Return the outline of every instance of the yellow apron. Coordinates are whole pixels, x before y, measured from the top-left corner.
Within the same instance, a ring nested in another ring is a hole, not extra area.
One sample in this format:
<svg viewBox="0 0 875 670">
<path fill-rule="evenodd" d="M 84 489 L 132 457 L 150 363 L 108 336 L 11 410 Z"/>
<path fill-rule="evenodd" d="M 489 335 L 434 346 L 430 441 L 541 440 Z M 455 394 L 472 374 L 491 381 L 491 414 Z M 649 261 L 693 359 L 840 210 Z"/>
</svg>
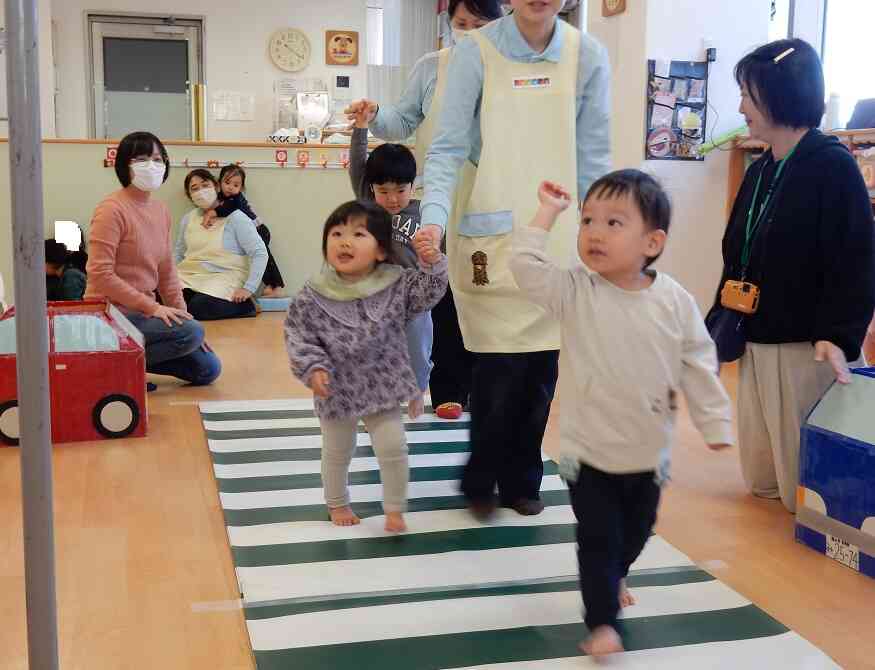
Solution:
<svg viewBox="0 0 875 670">
<path fill-rule="evenodd" d="M 522 295 L 509 270 L 513 230 L 529 224 L 538 209 L 537 188 L 542 179 L 558 182 L 570 191 L 573 203 L 577 203 L 576 83 L 579 63 L 580 32 L 558 20 L 556 29 L 565 31 L 560 62 L 517 63 L 504 57 L 479 30 L 468 33 L 479 45 L 484 66 L 481 124 L 483 148 L 470 197 L 456 228 L 452 246 L 448 245 L 450 279 L 466 349 L 486 353 L 519 353 L 558 349 L 560 345 L 559 324 Z M 561 215 L 549 239 L 548 254 L 564 267 L 576 257 L 577 207 L 573 205 Z M 477 253 L 478 268 L 471 259 Z"/>
<path fill-rule="evenodd" d="M 230 300 L 234 290 L 243 287 L 249 277 L 250 261 L 249 256 L 232 253 L 223 248 L 223 235 L 227 219 L 218 219 L 211 228 L 205 229 L 201 224 L 204 217 L 200 211 L 191 215 L 184 233 L 187 250 L 186 257 L 177 265 L 178 275 L 183 287 L 221 299 Z"/>
</svg>

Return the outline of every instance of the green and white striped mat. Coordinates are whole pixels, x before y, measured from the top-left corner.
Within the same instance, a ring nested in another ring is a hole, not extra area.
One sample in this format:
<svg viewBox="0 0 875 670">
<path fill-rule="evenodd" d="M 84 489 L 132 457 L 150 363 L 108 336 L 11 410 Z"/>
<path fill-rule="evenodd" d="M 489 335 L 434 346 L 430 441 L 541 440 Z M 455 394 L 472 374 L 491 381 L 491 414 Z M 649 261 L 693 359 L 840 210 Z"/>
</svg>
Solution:
<svg viewBox="0 0 875 670">
<path fill-rule="evenodd" d="M 320 482 L 320 430 L 310 399 L 250 402 L 205 402 L 200 408 L 213 462 L 257 670 L 435 670 L 449 668 L 556 670 L 587 667 L 593 662 L 577 653 L 577 644 L 585 634 L 576 577 L 575 522 L 565 489 L 552 462 L 546 461 L 542 497 L 548 508 L 538 517 L 524 517 L 503 509 L 494 522 L 483 526 L 468 516 L 457 483 L 468 452 L 468 416 L 454 422 L 427 415 L 406 425 L 410 449 L 409 532 L 398 537 L 384 533 L 378 466 L 363 428 L 349 478 L 353 507 L 362 518 L 362 525 L 339 529 L 328 522 Z M 655 670 L 666 668 L 838 668 L 826 655 L 708 574 L 658 536 L 653 536 L 629 577 L 639 604 L 626 610 L 627 648 L 622 667 Z"/>
</svg>

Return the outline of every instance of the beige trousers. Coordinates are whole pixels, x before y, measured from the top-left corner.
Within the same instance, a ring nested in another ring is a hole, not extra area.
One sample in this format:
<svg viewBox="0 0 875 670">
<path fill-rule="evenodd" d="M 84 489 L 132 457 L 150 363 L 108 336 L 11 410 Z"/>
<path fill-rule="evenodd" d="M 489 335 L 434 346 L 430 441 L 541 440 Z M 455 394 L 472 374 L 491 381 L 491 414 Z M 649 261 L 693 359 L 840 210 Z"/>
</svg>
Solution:
<svg viewBox="0 0 875 670">
<path fill-rule="evenodd" d="M 385 512 L 403 512 L 406 508 L 407 489 L 409 477 L 408 448 L 400 408 L 367 416 L 363 420 L 370 436 L 374 452 L 378 461 L 383 489 L 383 508 Z M 348 486 L 349 465 L 356 449 L 358 418 L 338 420 L 319 419 L 323 435 L 321 467 L 324 492 L 326 503 L 330 509 L 350 505 Z"/>
<path fill-rule="evenodd" d="M 780 498 L 789 512 L 796 513 L 796 491 L 799 481 L 799 458 L 801 425 L 813 406 L 836 378 L 829 362 L 814 362 L 814 347 L 808 343 L 766 345 L 749 343 L 740 364 L 738 400 L 739 446 L 742 473 L 748 489 L 756 496 L 768 498 Z"/>
</svg>

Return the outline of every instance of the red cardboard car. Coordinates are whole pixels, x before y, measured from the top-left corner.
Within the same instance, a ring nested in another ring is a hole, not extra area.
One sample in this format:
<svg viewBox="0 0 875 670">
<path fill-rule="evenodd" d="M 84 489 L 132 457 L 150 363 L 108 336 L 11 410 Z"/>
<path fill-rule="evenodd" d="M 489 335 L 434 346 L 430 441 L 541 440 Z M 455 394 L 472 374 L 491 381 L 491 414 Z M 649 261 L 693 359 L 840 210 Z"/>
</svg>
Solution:
<svg viewBox="0 0 875 670">
<path fill-rule="evenodd" d="M 116 307 L 105 301 L 80 301 L 76 302 L 49 302 L 47 309 L 49 332 L 49 372 L 52 426 L 52 442 L 57 443 L 146 435 L 147 417 L 145 398 L 145 354 L 143 336 Z M 10 309 L 0 317 L 0 444 L 18 445 L 19 432 L 16 366 L 15 309 Z"/>
</svg>

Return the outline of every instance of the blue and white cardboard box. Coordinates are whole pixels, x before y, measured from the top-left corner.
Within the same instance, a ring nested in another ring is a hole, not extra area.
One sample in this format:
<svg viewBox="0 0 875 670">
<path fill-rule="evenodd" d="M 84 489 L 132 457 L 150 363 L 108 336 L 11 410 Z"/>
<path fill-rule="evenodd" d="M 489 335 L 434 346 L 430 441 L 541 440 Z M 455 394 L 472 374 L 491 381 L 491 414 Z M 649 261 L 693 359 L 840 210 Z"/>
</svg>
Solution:
<svg viewBox="0 0 875 670">
<path fill-rule="evenodd" d="M 802 429 L 800 461 L 800 483 L 797 496 L 796 540 L 859 572 L 875 578 L 875 368 L 855 369 L 852 385 L 834 384 L 814 407 Z"/>
</svg>

